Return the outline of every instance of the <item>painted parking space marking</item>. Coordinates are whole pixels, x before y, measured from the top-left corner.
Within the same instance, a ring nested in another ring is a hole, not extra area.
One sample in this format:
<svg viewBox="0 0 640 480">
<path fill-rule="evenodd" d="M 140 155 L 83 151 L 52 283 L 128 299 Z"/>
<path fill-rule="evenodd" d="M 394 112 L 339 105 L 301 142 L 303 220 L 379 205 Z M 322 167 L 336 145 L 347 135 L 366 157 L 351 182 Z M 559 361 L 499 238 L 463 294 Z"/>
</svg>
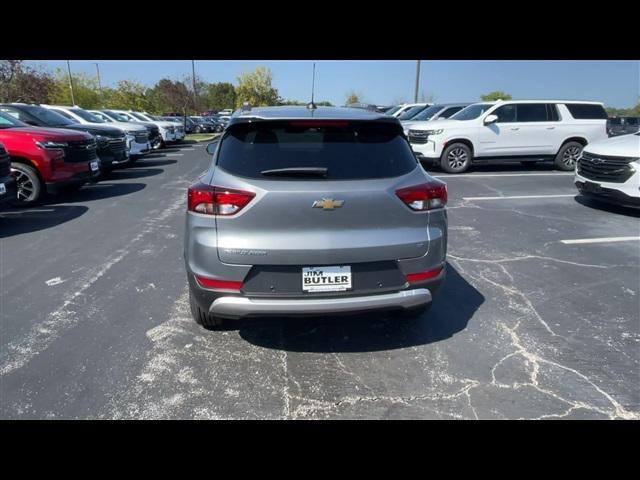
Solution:
<svg viewBox="0 0 640 480">
<path fill-rule="evenodd" d="M 463 201 L 473 201 L 496 200 L 507 200 L 530 199 L 558 198 L 576 197 L 576 194 L 560 194 L 556 195 L 541 195 L 519 196 L 511 196 L 475 197 L 463 197 Z"/>
<path fill-rule="evenodd" d="M 561 240 L 560 242 L 564 244 L 570 245 L 575 244 L 585 244 L 604 243 L 617 242 L 636 241 L 640 241 L 640 236 L 626 236 L 624 237 L 607 237 L 597 238 L 577 239 Z"/>
</svg>

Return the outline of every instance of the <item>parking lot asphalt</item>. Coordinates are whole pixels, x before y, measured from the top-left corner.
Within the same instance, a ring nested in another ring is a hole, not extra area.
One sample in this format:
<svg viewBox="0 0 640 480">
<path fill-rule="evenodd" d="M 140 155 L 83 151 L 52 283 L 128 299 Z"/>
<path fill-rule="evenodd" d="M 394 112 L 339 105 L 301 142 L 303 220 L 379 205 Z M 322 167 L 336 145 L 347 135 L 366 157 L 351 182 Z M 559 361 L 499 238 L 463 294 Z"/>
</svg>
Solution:
<svg viewBox="0 0 640 480">
<path fill-rule="evenodd" d="M 187 144 L 154 154 L 102 182 L 33 209 L 0 211 L 0 291 L 1 297 L 0 418 L 61 418 L 188 418 L 239 419 L 324 418 L 514 419 L 521 418 L 640 418 L 640 240 L 640 216 L 636 211 L 601 206 L 576 197 L 571 175 L 543 166 L 528 169 L 518 166 L 482 167 L 462 176 L 431 172 L 449 183 L 449 275 L 431 310 L 420 319 L 408 321 L 391 314 L 295 319 L 258 319 L 236 322 L 221 330 L 206 330 L 190 319 L 182 251 L 186 188 L 209 163 L 203 144 Z"/>
</svg>

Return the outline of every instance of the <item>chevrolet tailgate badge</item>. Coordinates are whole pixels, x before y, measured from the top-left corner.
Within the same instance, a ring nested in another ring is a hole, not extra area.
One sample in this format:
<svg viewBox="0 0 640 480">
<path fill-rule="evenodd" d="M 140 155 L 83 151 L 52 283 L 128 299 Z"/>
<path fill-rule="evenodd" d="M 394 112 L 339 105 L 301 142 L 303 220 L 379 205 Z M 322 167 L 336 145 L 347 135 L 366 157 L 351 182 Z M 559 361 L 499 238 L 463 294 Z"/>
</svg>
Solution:
<svg viewBox="0 0 640 480">
<path fill-rule="evenodd" d="M 336 208 L 340 208 L 344 204 L 344 200 L 334 200 L 330 198 L 324 198 L 320 201 L 314 201 L 312 208 L 321 208 L 324 210 L 332 210 Z"/>
</svg>

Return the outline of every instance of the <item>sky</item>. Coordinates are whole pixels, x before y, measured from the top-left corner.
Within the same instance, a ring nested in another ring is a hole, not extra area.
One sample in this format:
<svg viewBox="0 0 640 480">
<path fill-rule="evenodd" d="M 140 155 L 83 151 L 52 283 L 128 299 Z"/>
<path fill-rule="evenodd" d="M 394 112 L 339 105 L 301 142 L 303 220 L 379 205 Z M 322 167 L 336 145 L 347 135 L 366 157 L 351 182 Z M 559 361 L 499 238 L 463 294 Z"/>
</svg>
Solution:
<svg viewBox="0 0 640 480">
<path fill-rule="evenodd" d="M 602 101 L 609 107 L 624 108 L 634 106 L 640 95 L 640 61 L 591 60 L 587 61 L 561 60 L 546 61 L 480 60 L 432 61 L 424 59 L 421 63 L 420 92 L 432 96 L 436 102 L 462 102 L 479 100 L 481 94 L 496 90 L 506 91 L 516 99 L 557 99 Z M 352 91 L 359 93 L 365 102 L 383 105 L 413 100 L 416 74 L 416 61 L 378 61 L 316 61 L 315 100 L 320 101 L 327 100 L 336 105 L 344 104 L 347 94 Z M 197 60 L 195 64 L 196 74 L 207 82 L 228 82 L 236 84 L 239 73 L 252 70 L 258 65 L 268 67 L 273 75 L 273 84 L 284 99 L 310 101 L 313 60 L 273 61 L 211 61 Z M 102 86 L 113 86 L 120 80 L 136 80 L 150 87 L 163 77 L 179 79 L 191 74 L 191 60 L 161 61 L 72 60 L 71 66 L 72 73 L 82 72 L 95 75 L 98 61 Z M 39 65 L 53 71 L 57 68 L 66 68 L 66 61 L 28 61 L 32 65 Z"/>
</svg>

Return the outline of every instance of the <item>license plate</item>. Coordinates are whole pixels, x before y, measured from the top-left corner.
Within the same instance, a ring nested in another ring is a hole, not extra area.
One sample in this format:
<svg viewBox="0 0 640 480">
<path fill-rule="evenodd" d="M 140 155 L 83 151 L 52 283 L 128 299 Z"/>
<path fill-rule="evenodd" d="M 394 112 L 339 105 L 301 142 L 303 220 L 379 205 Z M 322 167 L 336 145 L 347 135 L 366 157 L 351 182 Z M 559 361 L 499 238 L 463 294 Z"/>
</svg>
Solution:
<svg viewBox="0 0 640 480">
<path fill-rule="evenodd" d="M 303 292 L 330 292 L 351 290 L 352 286 L 351 266 L 329 266 L 327 267 L 306 267 L 302 268 L 302 286 Z"/>
<path fill-rule="evenodd" d="M 583 189 L 588 192 L 596 193 L 600 193 L 601 191 L 601 187 L 599 184 L 591 182 L 584 182 L 584 184 Z"/>
<path fill-rule="evenodd" d="M 97 161 L 94 161 L 90 163 L 90 170 L 94 172 L 99 170 L 99 166 Z"/>
<path fill-rule="evenodd" d="M 0 195 L 3 195 L 7 193 L 6 187 L 4 183 L 0 183 Z"/>
</svg>

